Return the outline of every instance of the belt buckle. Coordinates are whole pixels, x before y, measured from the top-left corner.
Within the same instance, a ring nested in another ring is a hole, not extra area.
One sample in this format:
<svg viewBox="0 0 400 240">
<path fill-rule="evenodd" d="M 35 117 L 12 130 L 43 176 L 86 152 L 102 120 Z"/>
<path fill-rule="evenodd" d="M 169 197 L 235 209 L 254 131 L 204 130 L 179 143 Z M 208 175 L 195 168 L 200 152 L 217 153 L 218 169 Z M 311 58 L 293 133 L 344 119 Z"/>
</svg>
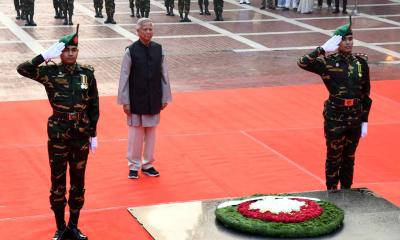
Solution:
<svg viewBox="0 0 400 240">
<path fill-rule="evenodd" d="M 68 113 L 68 120 L 76 120 L 78 117 L 78 113 Z"/>
<path fill-rule="evenodd" d="M 345 99 L 344 102 L 344 106 L 353 106 L 354 104 L 354 99 Z"/>
</svg>

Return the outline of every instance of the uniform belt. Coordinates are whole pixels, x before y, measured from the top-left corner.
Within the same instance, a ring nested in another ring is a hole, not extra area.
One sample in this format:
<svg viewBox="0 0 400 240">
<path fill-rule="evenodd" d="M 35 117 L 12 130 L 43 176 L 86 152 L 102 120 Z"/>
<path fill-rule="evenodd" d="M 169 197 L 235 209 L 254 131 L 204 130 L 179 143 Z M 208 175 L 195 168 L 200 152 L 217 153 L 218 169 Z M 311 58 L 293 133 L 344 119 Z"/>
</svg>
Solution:
<svg viewBox="0 0 400 240">
<path fill-rule="evenodd" d="M 67 112 L 63 112 L 53 111 L 53 116 L 57 118 L 60 118 L 66 120 L 79 120 L 83 119 L 86 114 L 83 112 L 71 112 L 73 113 Z"/>
<path fill-rule="evenodd" d="M 361 99 L 356 98 L 350 99 L 344 99 L 331 96 L 329 96 L 329 101 L 330 101 L 338 105 L 343 106 L 350 107 L 358 104 L 360 100 Z"/>
</svg>

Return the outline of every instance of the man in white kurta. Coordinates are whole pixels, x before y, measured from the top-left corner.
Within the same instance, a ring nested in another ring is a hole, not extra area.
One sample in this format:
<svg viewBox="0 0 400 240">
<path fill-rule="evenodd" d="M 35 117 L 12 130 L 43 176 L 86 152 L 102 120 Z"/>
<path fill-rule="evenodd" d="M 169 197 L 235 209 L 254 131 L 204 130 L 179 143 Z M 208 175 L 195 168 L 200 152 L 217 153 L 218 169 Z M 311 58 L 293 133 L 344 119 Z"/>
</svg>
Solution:
<svg viewBox="0 0 400 240">
<path fill-rule="evenodd" d="M 127 48 L 122 60 L 117 101 L 119 105 L 123 105 L 123 109 L 127 116 L 127 123 L 129 127 L 128 136 L 128 148 L 127 155 L 129 170 L 128 178 L 135 179 L 139 177 L 138 173 L 140 169 L 147 175 L 152 176 L 159 176 L 159 172 L 153 167 L 154 159 L 154 152 L 156 137 L 156 127 L 160 121 L 160 114 L 132 114 L 130 90 L 129 84 L 132 73 L 132 56 L 129 48 Z M 162 104 L 161 109 L 164 109 L 172 100 L 171 88 L 170 87 L 164 53 L 162 51 L 161 62 L 161 88 L 162 92 L 161 103 Z M 141 18 L 137 24 L 137 30 L 139 38 L 139 44 L 143 44 L 145 47 L 155 43 L 150 41 L 153 35 L 153 24 L 151 20 L 147 18 Z"/>
</svg>

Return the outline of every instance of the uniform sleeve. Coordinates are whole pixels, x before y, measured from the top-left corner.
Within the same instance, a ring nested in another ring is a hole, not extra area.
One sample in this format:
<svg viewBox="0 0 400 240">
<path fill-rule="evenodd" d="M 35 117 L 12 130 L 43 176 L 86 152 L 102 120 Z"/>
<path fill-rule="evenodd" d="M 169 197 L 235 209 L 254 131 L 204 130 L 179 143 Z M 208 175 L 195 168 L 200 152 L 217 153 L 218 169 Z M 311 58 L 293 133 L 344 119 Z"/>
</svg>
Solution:
<svg viewBox="0 0 400 240">
<path fill-rule="evenodd" d="M 97 124 L 99 117 L 99 99 L 97 86 L 97 82 L 93 72 L 92 73 L 93 75 L 92 80 L 89 87 L 89 101 L 87 113 L 90 121 L 90 136 L 93 137 L 97 136 Z"/>
<path fill-rule="evenodd" d="M 362 60 L 362 87 L 362 96 L 361 100 L 362 104 L 362 113 L 361 118 L 362 122 L 368 122 L 368 118 L 372 103 L 372 99 L 370 97 L 370 81 L 369 68 L 368 63 L 364 60 Z"/>
<path fill-rule="evenodd" d="M 117 103 L 121 105 L 128 104 L 130 104 L 129 91 L 129 79 L 131 68 L 132 63 L 131 58 L 131 56 L 128 48 L 127 48 L 123 57 L 121 66 L 120 77 L 119 82 L 117 99 Z"/>
<path fill-rule="evenodd" d="M 37 81 L 43 84 L 48 81 L 48 79 L 46 73 L 46 67 L 44 66 L 40 67 L 39 65 L 43 63 L 45 61 L 42 55 L 38 55 L 31 60 L 25 62 L 18 65 L 17 70 L 18 73 L 23 76 Z"/>
<path fill-rule="evenodd" d="M 161 75 L 162 87 L 162 103 L 168 103 L 172 102 L 172 96 L 170 84 L 169 80 L 167 64 L 166 64 L 164 52 L 162 52 L 162 58 L 161 71 L 162 77 Z"/>
<path fill-rule="evenodd" d="M 324 54 L 325 54 L 325 52 L 321 47 L 317 47 L 315 50 L 310 53 L 305 55 L 302 57 L 297 61 L 297 65 L 301 68 L 308 71 L 321 75 L 326 71 L 326 64 L 324 60 L 320 58 L 319 57 Z"/>
</svg>

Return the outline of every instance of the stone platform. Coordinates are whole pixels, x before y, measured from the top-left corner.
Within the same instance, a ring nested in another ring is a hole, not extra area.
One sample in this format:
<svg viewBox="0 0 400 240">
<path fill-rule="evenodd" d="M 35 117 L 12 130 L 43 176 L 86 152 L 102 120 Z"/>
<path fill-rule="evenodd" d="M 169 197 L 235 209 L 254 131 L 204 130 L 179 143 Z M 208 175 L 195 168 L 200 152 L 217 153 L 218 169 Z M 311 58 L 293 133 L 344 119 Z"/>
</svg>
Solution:
<svg viewBox="0 0 400 240">
<path fill-rule="evenodd" d="M 138 220 L 154 239 L 159 240 L 217 240 L 272 239 L 264 237 L 252 236 L 233 230 L 225 228 L 216 219 L 214 213 L 217 205 L 231 199 L 220 199 L 216 200 L 212 200 L 164 204 L 129 208 L 128 211 Z M 342 190 L 334 192 L 320 191 L 294 193 L 299 196 L 314 197 L 334 203 L 345 211 L 345 217 L 343 226 L 337 231 L 329 235 L 313 239 L 358 240 L 396 240 L 400 239 L 400 208 L 366 188 L 357 188 L 359 189 Z"/>
</svg>

